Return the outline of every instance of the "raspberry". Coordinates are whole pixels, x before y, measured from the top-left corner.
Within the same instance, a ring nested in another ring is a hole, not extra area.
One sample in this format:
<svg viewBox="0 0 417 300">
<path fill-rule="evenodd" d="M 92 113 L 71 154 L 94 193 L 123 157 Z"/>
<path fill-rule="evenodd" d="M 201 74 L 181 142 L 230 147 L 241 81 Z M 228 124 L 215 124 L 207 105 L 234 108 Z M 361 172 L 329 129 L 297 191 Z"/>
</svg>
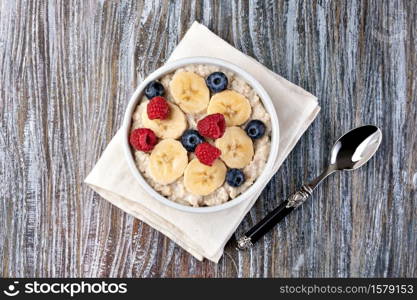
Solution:
<svg viewBox="0 0 417 300">
<path fill-rule="evenodd" d="M 152 150 L 153 149 L 157 142 L 157 138 L 155 134 L 151 129 L 145 128 L 138 128 L 140 129 L 136 129 L 131 133 L 129 141 L 132 146 L 137 150 L 139 150 L 144 152 L 148 152 Z"/>
<path fill-rule="evenodd" d="M 215 113 L 207 116 L 198 122 L 197 127 L 198 130 L 201 135 L 208 138 L 216 139 L 222 137 L 225 131 L 226 125 L 225 119 L 223 115 L 219 113 Z"/>
<path fill-rule="evenodd" d="M 147 106 L 147 114 L 149 119 L 151 120 L 156 119 L 160 119 L 162 120 L 167 118 L 169 114 L 170 108 L 167 102 L 163 97 L 158 96 L 151 99 Z"/>
<path fill-rule="evenodd" d="M 206 142 L 199 144 L 196 148 L 195 153 L 200 162 L 206 165 L 211 166 L 212 166 L 215 160 L 221 155 L 221 151 L 219 149 L 212 145 Z"/>
</svg>

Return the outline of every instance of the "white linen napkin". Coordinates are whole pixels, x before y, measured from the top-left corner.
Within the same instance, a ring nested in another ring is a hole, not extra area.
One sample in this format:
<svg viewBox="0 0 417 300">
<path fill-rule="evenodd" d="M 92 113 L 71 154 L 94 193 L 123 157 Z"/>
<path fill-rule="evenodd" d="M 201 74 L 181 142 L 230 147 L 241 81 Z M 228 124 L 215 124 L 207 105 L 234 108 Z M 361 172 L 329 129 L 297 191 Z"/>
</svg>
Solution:
<svg viewBox="0 0 417 300">
<path fill-rule="evenodd" d="M 225 211 L 206 214 L 192 214 L 180 211 L 166 206 L 154 199 L 143 190 L 131 173 L 125 159 L 122 146 L 122 134 L 120 130 L 113 138 L 97 163 L 85 180 L 88 185 L 104 198 L 116 206 L 153 227 L 167 236 L 198 259 L 206 258 L 217 263 L 223 253 L 224 246 L 261 193 L 262 189 L 251 199 Z M 274 173 L 268 174 L 272 177 L 304 132 L 315 118 L 320 110 L 316 97 L 274 73 L 253 59 L 236 49 L 213 33 L 206 27 L 195 21 L 171 55 L 168 61 L 195 56 L 209 56 L 226 60 L 239 66 L 255 77 L 267 91 L 275 105 L 279 120 L 280 130 L 279 152 L 274 167 Z"/>
</svg>

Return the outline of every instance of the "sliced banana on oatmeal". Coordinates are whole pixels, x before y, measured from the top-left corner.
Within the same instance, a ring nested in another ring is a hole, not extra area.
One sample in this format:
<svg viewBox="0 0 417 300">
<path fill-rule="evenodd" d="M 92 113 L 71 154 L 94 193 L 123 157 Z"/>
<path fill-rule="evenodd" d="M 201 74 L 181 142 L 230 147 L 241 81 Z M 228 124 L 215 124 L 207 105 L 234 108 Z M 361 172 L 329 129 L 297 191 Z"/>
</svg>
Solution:
<svg viewBox="0 0 417 300">
<path fill-rule="evenodd" d="M 156 145 L 152 152 L 150 156 L 150 174 L 155 181 L 161 184 L 168 184 L 173 182 L 183 175 L 185 169 L 188 163 L 188 159 L 187 152 L 180 142 L 173 139 L 164 139 Z"/>
<path fill-rule="evenodd" d="M 218 159 L 210 166 L 203 164 L 195 157 L 188 165 L 184 173 L 184 184 L 187 190 L 191 193 L 196 195 L 205 196 L 210 194 L 218 188 L 224 183 L 225 178 L 227 169 L 223 162 Z"/>
<path fill-rule="evenodd" d="M 175 139 L 180 137 L 187 127 L 187 121 L 185 115 L 178 106 L 168 101 L 168 104 L 170 108 L 169 117 L 163 120 L 157 119 L 150 120 L 148 116 L 146 108 L 142 110 L 142 120 L 143 126 L 150 129 L 154 131 L 157 137 L 162 138 L 171 138 Z M 147 105 L 149 101 L 147 101 L 146 104 Z"/>
<path fill-rule="evenodd" d="M 249 118 L 251 114 L 251 107 L 250 103 L 248 99 L 242 95 L 232 90 L 227 90 L 222 92 L 214 94 L 211 99 L 208 106 L 207 111 L 208 114 L 220 113 L 224 115 L 226 122 L 227 126 L 235 126 L 240 125 L 246 122 Z"/>
<path fill-rule="evenodd" d="M 231 168 L 242 168 L 248 165 L 251 161 L 254 154 L 254 150 L 252 140 L 247 135 L 244 130 L 239 127 L 234 126 L 227 128 L 223 136 L 215 141 L 215 146 L 221 150 L 221 154 L 220 158 L 224 161 L 227 166 Z"/>
<path fill-rule="evenodd" d="M 175 101 L 180 107 L 184 112 L 193 114 L 195 113 L 199 113 L 206 109 L 209 102 L 210 96 L 209 90 L 206 85 L 204 78 L 192 72 L 182 71 L 174 74 L 172 79 L 169 84 L 170 90 L 173 97 Z"/>
</svg>

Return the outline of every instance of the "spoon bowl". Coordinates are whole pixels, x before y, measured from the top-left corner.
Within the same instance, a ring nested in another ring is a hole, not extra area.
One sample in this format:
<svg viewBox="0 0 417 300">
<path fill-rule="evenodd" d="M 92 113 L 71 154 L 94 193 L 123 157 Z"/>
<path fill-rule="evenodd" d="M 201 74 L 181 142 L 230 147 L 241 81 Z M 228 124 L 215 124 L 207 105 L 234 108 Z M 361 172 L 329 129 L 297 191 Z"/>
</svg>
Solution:
<svg viewBox="0 0 417 300">
<path fill-rule="evenodd" d="M 375 153 L 379 147 L 382 140 L 382 132 L 378 127 L 371 125 L 366 125 L 364 126 L 358 127 L 348 132 L 336 141 L 331 151 L 330 167 L 335 170 L 354 170 L 365 164 Z"/>
</svg>

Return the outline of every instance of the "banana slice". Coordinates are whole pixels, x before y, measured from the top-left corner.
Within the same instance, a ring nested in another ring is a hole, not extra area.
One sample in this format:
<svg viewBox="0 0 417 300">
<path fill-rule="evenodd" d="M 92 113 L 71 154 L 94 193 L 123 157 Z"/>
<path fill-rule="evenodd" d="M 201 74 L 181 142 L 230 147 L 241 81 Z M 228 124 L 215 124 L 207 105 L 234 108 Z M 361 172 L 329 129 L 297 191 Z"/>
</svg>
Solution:
<svg viewBox="0 0 417 300">
<path fill-rule="evenodd" d="M 225 132 L 223 136 L 215 141 L 215 146 L 221 150 L 221 154 L 220 158 L 224 161 L 227 166 L 231 168 L 242 168 L 248 165 L 251 161 L 254 154 L 253 144 L 251 138 L 248 137 L 244 130 L 239 127 L 233 126 L 235 127 L 228 127 Z"/>
<path fill-rule="evenodd" d="M 168 184 L 173 182 L 180 177 L 181 177 L 188 163 L 188 159 L 187 152 L 180 142 L 173 139 L 164 139 L 156 145 L 152 152 L 150 156 L 150 174 L 155 181 L 161 184 Z"/>
<path fill-rule="evenodd" d="M 214 162 L 212 166 L 208 166 L 200 163 L 198 159 L 194 158 L 188 165 L 184 173 L 184 184 L 186 188 L 190 193 L 198 195 L 203 196 L 209 195 L 223 184 L 225 179 L 227 169 L 223 162 L 218 159 Z"/>
<path fill-rule="evenodd" d="M 152 120 L 148 119 L 147 110 L 143 108 L 142 115 L 142 120 L 143 126 L 152 130 L 155 132 L 156 136 L 162 139 L 165 138 L 171 138 L 175 139 L 180 137 L 187 127 L 187 123 L 185 115 L 178 106 L 168 101 L 168 104 L 170 108 L 170 112 L 168 118 L 163 120 L 156 119 Z M 147 105 L 149 101 L 145 104 Z"/>
<path fill-rule="evenodd" d="M 227 90 L 222 92 L 214 94 L 211 99 L 209 105 L 207 109 L 208 114 L 220 113 L 224 115 L 226 122 L 227 126 L 235 126 L 240 125 L 246 122 L 249 118 L 251 114 L 251 106 L 248 99 L 242 95 L 232 90 Z"/>
<path fill-rule="evenodd" d="M 204 78 L 192 72 L 181 71 L 176 73 L 173 77 L 169 84 L 170 90 L 173 97 L 175 101 L 185 113 L 199 113 L 206 109 L 209 102 L 210 95 L 209 90 L 206 85 Z"/>
</svg>

